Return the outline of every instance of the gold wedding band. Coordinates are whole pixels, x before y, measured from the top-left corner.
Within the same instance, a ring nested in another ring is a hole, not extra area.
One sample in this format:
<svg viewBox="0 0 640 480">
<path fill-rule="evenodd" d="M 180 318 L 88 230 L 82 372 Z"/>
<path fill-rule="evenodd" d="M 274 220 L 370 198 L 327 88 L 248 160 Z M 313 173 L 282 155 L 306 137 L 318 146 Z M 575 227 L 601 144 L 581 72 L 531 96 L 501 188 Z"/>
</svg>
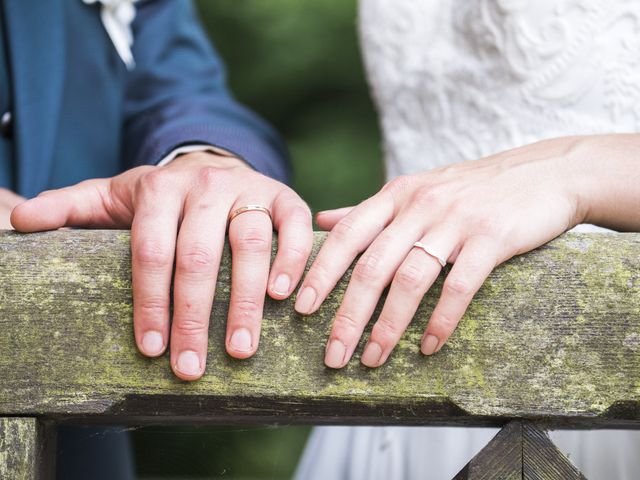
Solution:
<svg viewBox="0 0 640 480">
<path fill-rule="evenodd" d="M 430 250 L 430 247 L 423 243 L 418 241 L 413 244 L 413 246 L 419 248 L 425 252 L 428 255 L 432 257 L 438 261 L 443 268 L 445 267 L 447 263 L 446 259 L 443 258 L 437 255 Z"/>
<path fill-rule="evenodd" d="M 230 213 L 228 218 L 228 222 L 230 222 L 240 214 L 252 211 L 257 211 L 265 213 L 272 221 L 271 213 L 269 209 L 260 205 L 246 205 L 235 210 Z"/>
</svg>

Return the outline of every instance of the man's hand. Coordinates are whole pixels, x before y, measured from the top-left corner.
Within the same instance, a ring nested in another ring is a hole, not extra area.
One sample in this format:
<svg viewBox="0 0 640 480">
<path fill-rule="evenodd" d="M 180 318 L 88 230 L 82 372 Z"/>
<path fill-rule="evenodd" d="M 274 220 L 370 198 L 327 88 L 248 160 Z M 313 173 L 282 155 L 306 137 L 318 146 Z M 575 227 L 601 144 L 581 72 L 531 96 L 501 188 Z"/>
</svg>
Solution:
<svg viewBox="0 0 640 480">
<path fill-rule="evenodd" d="M 10 219 L 10 215 L 15 206 L 25 201 L 25 198 L 5 188 L 0 188 L 0 229 L 12 229 Z"/>
<path fill-rule="evenodd" d="M 133 293 L 135 338 L 141 353 L 152 357 L 161 355 L 169 343 L 169 293 L 175 259 L 173 314 L 171 330 L 171 366 L 177 376 L 185 380 L 195 380 L 202 376 L 205 370 L 209 319 L 229 213 L 247 205 L 262 205 L 271 211 L 273 226 L 266 212 L 250 211 L 238 215 L 229 224 L 229 238 L 232 250 L 232 285 L 225 347 L 232 357 L 245 358 L 254 355 L 258 346 L 265 291 L 276 300 L 289 297 L 301 277 L 312 246 L 311 214 L 307 206 L 294 191 L 282 184 L 254 171 L 237 158 L 200 152 L 181 156 L 164 167 L 146 166 L 135 168 L 113 178 L 88 180 L 71 187 L 46 192 L 18 206 L 11 215 L 11 221 L 17 231 L 28 232 L 56 229 L 65 226 L 104 228 L 131 228 Z M 279 232 L 279 248 L 273 267 L 269 269 L 273 228 Z"/>
</svg>

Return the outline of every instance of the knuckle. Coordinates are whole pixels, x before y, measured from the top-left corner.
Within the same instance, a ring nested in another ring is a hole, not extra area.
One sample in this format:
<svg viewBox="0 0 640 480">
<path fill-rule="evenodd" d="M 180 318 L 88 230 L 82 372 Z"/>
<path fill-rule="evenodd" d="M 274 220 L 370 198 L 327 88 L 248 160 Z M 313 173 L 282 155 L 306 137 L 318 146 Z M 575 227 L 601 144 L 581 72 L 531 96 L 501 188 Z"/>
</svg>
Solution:
<svg viewBox="0 0 640 480">
<path fill-rule="evenodd" d="M 492 237 L 498 236 L 498 221 L 495 216 L 492 216 L 483 214 L 476 218 L 474 223 L 475 223 L 474 233 L 477 235 Z"/>
<path fill-rule="evenodd" d="M 287 248 L 285 253 L 286 257 L 290 262 L 295 263 L 305 262 L 308 258 L 311 252 L 311 245 L 292 245 Z"/>
<path fill-rule="evenodd" d="M 155 169 L 146 174 L 141 176 L 139 180 L 141 189 L 157 194 L 163 193 L 165 191 L 171 186 L 172 182 L 171 175 L 167 174 L 164 169 L 161 168 Z"/>
<path fill-rule="evenodd" d="M 158 296 L 156 297 L 152 297 L 146 298 L 140 301 L 137 306 L 142 317 L 147 318 L 156 318 L 164 316 L 168 310 L 168 300 L 163 297 Z"/>
<path fill-rule="evenodd" d="M 172 262 L 172 254 L 173 252 L 156 241 L 150 240 L 146 240 L 139 244 L 138 247 L 135 251 L 138 262 L 144 266 L 153 267 L 168 267 Z"/>
<path fill-rule="evenodd" d="M 223 174 L 223 170 L 214 167 L 206 166 L 208 167 L 203 167 L 198 170 L 197 175 L 198 182 L 204 187 L 208 189 L 214 187 L 221 181 L 221 177 Z"/>
<path fill-rule="evenodd" d="M 183 337 L 191 337 L 200 335 L 204 334 L 208 330 L 208 326 L 207 322 L 200 319 L 194 318 L 184 318 L 179 321 L 174 322 L 173 327 L 173 333 Z"/>
<path fill-rule="evenodd" d="M 399 325 L 395 323 L 392 319 L 386 316 L 381 316 L 376 323 L 372 332 L 372 337 L 375 335 L 376 338 L 382 341 L 382 343 L 393 343 L 402 335 L 402 330 Z"/>
<path fill-rule="evenodd" d="M 245 253 L 264 253 L 271 250 L 271 245 L 267 233 L 261 229 L 252 227 L 249 227 L 244 229 L 237 234 L 234 246 L 236 250 Z"/>
<path fill-rule="evenodd" d="M 330 233 L 337 241 L 342 242 L 352 239 L 355 234 L 356 236 L 356 229 L 354 224 L 354 220 L 348 216 L 338 222 L 333 228 Z"/>
<path fill-rule="evenodd" d="M 177 269 L 186 272 L 196 273 L 211 270 L 214 266 L 216 258 L 215 255 L 210 247 L 197 243 L 188 246 L 178 257 L 176 264 Z"/>
<path fill-rule="evenodd" d="M 450 275 L 445 282 L 443 287 L 445 294 L 453 296 L 466 298 L 472 296 L 473 292 L 473 288 L 471 284 L 466 279 L 459 276 L 452 276 Z"/>
<path fill-rule="evenodd" d="M 261 314 L 262 307 L 260 303 L 254 298 L 248 297 L 243 297 L 234 300 L 233 304 L 235 309 L 239 312 L 240 316 L 251 318 L 259 317 Z"/>
<path fill-rule="evenodd" d="M 296 225 L 301 225 L 305 226 L 310 225 L 312 221 L 312 217 L 310 209 L 306 205 L 304 206 L 299 205 L 291 208 L 288 215 L 290 222 Z"/>
<path fill-rule="evenodd" d="M 391 180 L 385 184 L 382 190 L 392 195 L 392 196 L 396 196 L 405 193 L 410 188 L 411 184 L 411 177 L 407 175 L 402 175 L 404 176 L 399 176 Z"/>
<path fill-rule="evenodd" d="M 412 207 L 419 210 L 432 209 L 436 205 L 440 203 L 444 197 L 443 188 L 436 185 L 426 186 L 420 188 L 415 191 L 411 199 L 411 203 Z"/>
<path fill-rule="evenodd" d="M 352 314 L 343 312 L 337 312 L 335 320 L 335 328 L 352 332 L 360 332 L 360 324 Z"/>
<path fill-rule="evenodd" d="M 400 267 L 397 272 L 395 281 L 400 288 L 407 291 L 414 292 L 421 291 L 425 282 L 425 273 L 422 268 L 415 263 L 409 262 Z"/>
<path fill-rule="evenodd" d="M 477 228 L 479 218 L 477 205 L 473 205 L 467 200 L 458 198 L 451 202 L 448 209 L 448 213 L 451 217 L 467 224 L 471 223 Z"/>
<path fill-rule="evenodd" d="M 274 203 L 278 204 L 282 204 L 283 206 L 287 206 L 303 204 L 304 206 L 304 203 L 296 192 L 291 188 L 287 186 L 280 184 L 275 194 Z"/>
<path fill-rule="evenodd" d="M 381 258 L 379 254 L 372 252 L 365 254 L 356 264 L 353 271 L 352 276 L 356 281 L 370 283 L 379 283 L 382 279 L 381 263 Z"/>
<path fill-rule="evenodd" d="M 440 313 L 434 316 L 433 322 L 432 320 L 433 326 L 445 331 L 449 334 L 457 327 L 458 321 L 450 316 Z"/>
<path fill-rule="evenodd" d="M 326 283 L 331 279 L 331 275 L 330 270 L 323 260 L 316 260 L 312 265 L 307 274 L 307 278 L 305 282 L 309 285 L 322 285 Z"/>
<path fill-rule="evenodd" d="M 407 196 L 407 192 L 410 192 L 413 187 L 414 189 L 414 182 L 411 176 L 406 175 L 397 177 L 388 182 L 380 191 L 378 195 L 381 196 L 387 196 L 395 211 L 402 202 Z"/>
<path fill-rule="evenodd" d="M 208 199 L 199 198 L 195 203 L 194 203 L 192 208 L 193 208 L 197 211 L 209 211 L 213 209 L 214 207 L 214 203 Z"/>
</svg>

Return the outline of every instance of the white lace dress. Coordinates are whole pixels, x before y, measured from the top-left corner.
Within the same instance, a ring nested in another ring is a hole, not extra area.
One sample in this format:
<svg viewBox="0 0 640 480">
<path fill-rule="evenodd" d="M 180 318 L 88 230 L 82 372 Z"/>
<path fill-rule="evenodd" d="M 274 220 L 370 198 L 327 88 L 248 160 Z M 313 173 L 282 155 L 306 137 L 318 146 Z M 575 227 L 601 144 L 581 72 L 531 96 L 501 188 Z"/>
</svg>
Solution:
<svg viewBox="0 0 640 480">
<path fill-rule="evenodd" d="M 388 178 L 480 157 L 547 138 L 565 135 L 640 131 L 640 0 L 360 0 L 359 24 L 366 69 L 380 117 Z M 323 427 L 314 430 L 296 475 L 301 479 L 449 479 L 498 432 L 494 429 L 414 427 Z M 552 437 L 589 479 L 640 479 L 640 431 L 603 431 L 583 432 L 555 431 Z"/>
</svg>

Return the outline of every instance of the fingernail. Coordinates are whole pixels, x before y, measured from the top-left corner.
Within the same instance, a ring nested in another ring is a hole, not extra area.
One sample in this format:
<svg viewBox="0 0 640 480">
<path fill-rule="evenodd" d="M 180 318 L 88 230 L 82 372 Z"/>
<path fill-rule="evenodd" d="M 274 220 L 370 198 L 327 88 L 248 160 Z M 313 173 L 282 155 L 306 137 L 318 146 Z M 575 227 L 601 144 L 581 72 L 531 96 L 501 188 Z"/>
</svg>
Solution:
<svg viewBox="0 0 640 480">
<path fill-rule="evenodd" d="M 346 346 L 339 340 L 335 339 L 330 341 L 326 351 L 325 358 L 325 363 L 327 367 L 334 368 L 341 368 L 344 363 L 344 359 L 346 352 Z"/>
<path fill-rule="evenodd" d="M 422 341 L 421 350 L 423 354 L 427 355 L 431 355 L 435 352 L 437 345 L 438 347 L 439 340 L 436 336 L 432 335 L 427 335 L 425 339 Z"/>
<path fill-rule="evenodd" d="M 233 332 L 229 342 L 232 349 L 238 352 L 250 352 L 252 349 L 252 340 L 250 331 L 246 328 L 242 327 L 244 328 L 239 328 Z"/>
<path fill-rule="evenodd" d="M 380 345 L 376 342 L 371 342 L 366 345 L 363 353 L 361 358 L 361 362 L 365 365 L 369 367 L 378 367 L 382 356 L 382 349 Z"/>
<path fill-rule="evenodd" d="M 200 374 L 200 363 L 198 355 L 193 351 L 184 351 L 179 354 L 176 366 L 176 370 L 185 375 L 190 376 L 195 376 Z"/>
<path fill-rule="evenodd" d="M 157 331 L 147 331 L 142 338 L 142 348 L 143 352 L 147 355 L 154 356 L 158 355 L 162 353 L 164 349 L 164 344 L 163 337 L 161 333 Z"/>
<path fill-rule="evenodd" d="M 317 294 L 315 290 L 311 287 L 305 287 L 296 298 L 295 308 L 298 312 L 303 314 L 307 314 L 311 313 L 313 307 L 316 300 Z"/>
<path fill-rule="evenodd" d="M 288 295 L 291 283 L 290 277 L 286 274 L 281 274 L 277 276 L 277 277 L 273 285 L 272 289 L 274 293 L 281 295 Z"/>
</svg>

